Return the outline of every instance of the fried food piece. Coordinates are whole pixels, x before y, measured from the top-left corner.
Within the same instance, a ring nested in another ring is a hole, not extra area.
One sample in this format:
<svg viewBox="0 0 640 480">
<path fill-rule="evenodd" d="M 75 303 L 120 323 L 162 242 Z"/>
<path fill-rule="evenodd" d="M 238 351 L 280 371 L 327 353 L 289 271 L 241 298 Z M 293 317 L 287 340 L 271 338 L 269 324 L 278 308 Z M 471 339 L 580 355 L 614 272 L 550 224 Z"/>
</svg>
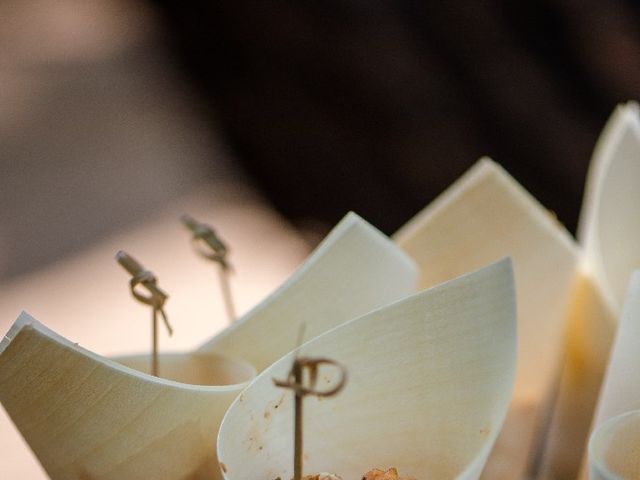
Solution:
<svg viewBox="0 0 640 480">
<path fill-rule="evenodd" d="M 362 478 L 362 480 L 415 480 L 415 477 L 400 477 L 397 472 L 396 468 L 389 468 L 386 472 L 382 470 L 376 469 L 371 470 L 365 474 Z"/>
</svg>

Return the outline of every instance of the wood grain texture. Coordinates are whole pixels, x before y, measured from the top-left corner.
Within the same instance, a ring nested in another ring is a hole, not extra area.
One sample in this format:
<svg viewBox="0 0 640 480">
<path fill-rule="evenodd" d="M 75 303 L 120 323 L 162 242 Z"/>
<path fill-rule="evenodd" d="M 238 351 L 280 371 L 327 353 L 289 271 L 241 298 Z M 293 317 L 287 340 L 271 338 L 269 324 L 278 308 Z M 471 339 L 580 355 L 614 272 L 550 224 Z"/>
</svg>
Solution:
<svg viewBox="0 0 640 480">
<path fill-rule="evenodd" d="M 244 359 L 261 371 L 294 348 L 300 326 L 304 323 L 306 339 L 313 338 L 336 326 L 415 292 L 418 273 L 414 262 L 389 239 L 354 213 L 349 213 L 329 234 L 300 269 L 265 301 L 201 347 L 200 351 L 207 352 L 211 351 Z"/>
<path fill-rule="evenodd" d="M 0 359 L 0 400 L 48 473 L 53 478 L 98 478 L 102 479 L 145 478 L 211 478 L 218 475 L 213 440 L 223 413 L 252 375 L 294 348 L 299 324 L 304 321 L 308 337 L 314 337 L 334 326 L 414 292 L 417 272 L 412 260 L 387 238 L 354 214 L 350 214 L 334 230 L 300 269 L 277 291 L 235 324 L 194 353 L 161 356 L 160 379 L 147 375 L 150 363 L 148 355 L 119 358 L 117 363 L 80 348 L 47 329 L 25 314 L 19 319 L 3 341 Z M 220 356 L 221 351 L 239 361 Z"/>
<path fill-rule="evenodd" d="M 0 401 L 52 479 L 184 479 L 216 478 L 217 464 L 213 444 L 219 424 L 227 408 L 256 371 L 248 364 L 213 355 L 207 358 L 207 363 L 216 364 L 216 369 L 202 372 L 202 383 L 215 386 L 185 384 L 148 375 L 92 353 L 55 334 L 23 312 L 0 346 Z M 198 367 L 197 359 L 164 358 L 160 368 L 172 370 L 171 363 L 178 360 L 189 365 L 187 371 Z"/>
<path fill-rule="evenodd" d="M 396 467 L 402 474 L 423 478 L 477 479 L 505 417 L 514 380 L 517 339 L 515 293 L 510 260 L 506 259 L 483 269 L 422 292 L 342 325 L 304 344 L 299 350 L 301 355 L 329 357 L 347 366 L 349 379 L 345 389 L 337 396 L 325 399 L 308 398 L 305 402 L 305 473 L 333 471 L 345 478 L 359 478 L 371 468 Z M 294 353 L 281 359 L 256 378 L 234 403 L 225 417 L 218 438 L 218 455 L 226 467 L 225 479 L 232 480 L 255 478 L 290 478 L 292 471 L 292 393 L 274 386 L 272 378 L 286 378 Z M 320 372 L 319 382 L 328 386 L 336 380 L 334 371 Z"/>
<path fill-rule="evenodd" d="M 595 408 L 610 346 L 614 333 L 614 321 L 603 297 L 592 276 L 582 269 L 578 274 L 572 297 L 568 317 L 568 330 L 565 361 L 558 393 L 543 454 L 540 471 L 540 480 L 573 479 L 577 477 L 581 460 L 586 451 L 590 426 Z"/>
<path fill-rule="evenodd" d="M 595 148 L 589 171 L 579 226 L 578 238 L 584 249 L 584 257 L 583 261 L 591 272 L 616 320 L 621 308 L 630 274 L 640 263 L 640 248 L 637 240 L 640 236 L 640 190 L 637 185 L 640 180 L 640 108 L 636 102 L 629 102 L 617 106 L 606 125 Z"/>
<path fill-rule="evenodd" d="M 640 270 L 636 270 L 631 278 L 611 353 L 594 420 L 594 429 L 608 419 L 626 412 L 640 409 L 640 379 L 637 374 L 638 366 L 640 362 L 640 352 L 638 348 L 640 344 Z"/>
<path fill-rule="evenodd" d="M 637 185 L 640 178 L 640 113 L 635 101 L 617 106 L 604 128 L 595 148 L 590 166 L 579 227 L 579 240 L 583 248 L 581 264 L 580 284 L 573 302 L 570 336 L 569 353 L 563 374 L 564 378 L 551 429 L 551 440 L 546 449 L 543 479 L 575 478 L 586 453 L 587 441 L 600 388 L 628 280 L 632 271 L 640 265 L 640 190 Z"/>
<path fill-rule="evenodd" d="M 149 310 L 131 299 L 122 269 L 112 259 L 114 253 L 123 246 L 151 261 L 164 289 L 171 294 L 166 311 L 177 330 L 171 339 L 162 331 L 160 342 L 161 351 L 190 351 L 227 324 L 215 276 L 215 267 L 194 254 L 188 235 L 177 223 L 180 214 L 187 212 L 216 226 L 233 248 L 233 263 L 237 273 L 232 279 L 234 299 L 239 310 L 244 313 L 264 298 L 287 278 L 304 261 L 310 250 L 299 234 L 241 183 L 205 183 L 201 187 L 182 196 L 170 205 L 158 208 L 155 215 L 134 228 L 115 234 L 53 266 L 0 284 L 0 339 L 10 328 L 21 311 L 26 308 L 35 318 L 45 321 L 49 328 L 91 350 L 106 355 L 121 355 L 149 351 Z M 44 480 L 48 477 L 4 409 L 0 408 L 0 478 Z"/>
<path fill-rule="evenodd" d="M 529 434 L 512 436 L 507 431 L 523 432 L 522 425 L 507 425 L 494 453 L 487 466 L 486 479 L 518 479 L 526 468 L 548 399 L 559 373 L 565 329 L 565 320 L 578 260 L 578 253 L 575 243 L 561 224 L 500 167 L 488 159 L 483 159 L 393 236 L 398 244 L 414 258 L 420 267 L 422 287 L 429 287 L 507 255 L 513 257 L 518 303 L 518 364 L 512 412 L 508 421 L 534 423 L 525 429 Z M 514 413 L 526 407 L 526 419 Z"/>
</svg>

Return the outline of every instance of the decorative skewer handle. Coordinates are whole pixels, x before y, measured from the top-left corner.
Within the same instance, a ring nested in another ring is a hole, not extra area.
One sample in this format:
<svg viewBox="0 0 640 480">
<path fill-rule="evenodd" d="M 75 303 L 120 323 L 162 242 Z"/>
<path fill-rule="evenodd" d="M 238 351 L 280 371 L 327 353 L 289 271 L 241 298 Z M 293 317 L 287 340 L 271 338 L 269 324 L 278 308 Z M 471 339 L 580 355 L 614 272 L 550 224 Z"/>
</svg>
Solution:
<svg viewBox="0 0 640 480">
<path fill-rule="evenodd" d="M 208 260 L 218 263 L 220 267 L 219 274 L 223 300 L 229 321 L 233 322 L 236 317 L 235 309 L 232 297 L 229 279 L 229 272 L 233 271 L 228 259 L 228 254 L 229 250 L 227 246 L 217 235 L 214 229 L 207 225 L 196 220 L 192 217 L 186 214 L 181 217 L 182 223 L 192 232 L 193 236 L 192 240 L 196 251 L 199 255 Z M 206 248 L 201 247 L 204 242 Z"/>
<path fill-rule="evenodd" d="M 286 381 L 282 381 L 273 379 L 275 385 L 279 387 L 291 389 L 295 392 L 294 415 L 294 473 L 293 480 L 301 480 L 303 473 L 303 401 L 305 396 L 310 395 L 318 397 L 328 397 L 338 394 L 343 388 L 346 383 L 347 375 L 345 367 L 333 360 L 326 358 L 318 358 L 296 357 L 289 373 Z M 326 390 L 316 389 L 319 368 L 322 364 L 336 366 L 340 371 L 340 377 L 335 386 Z M 309 386 L 305 386 L 305 368 L 308 372 Z"/>
<path fill-rule="evenodd" d="M 186 214 L 181 217 L 182 222 L 193 234 L 193 240 L 196 245 L 196 249 L 200 255 L 207 259 L 212 260 L 218 263 L 225 269 L 232 268 L 228 262 L 227 255 L 229 250 L 227 246 L 217 235 L 214 229 L 207 225 L 196 220 L 192 217 Z M 198 248 L 197 242 L 201 241 L 208 245 L 209 250 L 205 250 Z"/>
<path fill-rule="evenodd" d="M 157 286 L 157 279 L 153 273 L 147 270 L 138 262 L 132 257 L 124 251 L 119 251 L 116 255 L 116 260 L 132 277 L 130 280 L 130 290 L 133 296 L 142 303 L 152 307 L 152 353 L 151 372 L 154 376 L 158 376 L 158 342 L 157 321 L 158 313 L 162 318 L 170 336 L 174 333 L 164 310 L 164 305 L 168 297 L 166 293 Z M 148 294 L 145 294 L 138 289 L 139 284 L 147 289 Z"/>
</svg>

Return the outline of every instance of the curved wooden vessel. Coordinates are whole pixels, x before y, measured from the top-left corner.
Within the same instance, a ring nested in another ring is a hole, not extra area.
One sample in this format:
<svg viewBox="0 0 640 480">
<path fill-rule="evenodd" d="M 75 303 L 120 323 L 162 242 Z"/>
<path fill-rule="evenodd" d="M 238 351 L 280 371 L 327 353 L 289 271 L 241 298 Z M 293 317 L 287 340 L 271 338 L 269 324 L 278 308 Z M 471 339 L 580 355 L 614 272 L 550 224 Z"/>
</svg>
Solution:
<svg viewBox="0 0 640 480">
<path fill-rule="evenodd" d="M 637 370 L 640 363 L 640 353 L 637 348 L 640 343 L 640 270 L 636 270 L 631 277 L 613 345 L 593 422 L 589 448 L 589 458 L 584 463 L 581 478 L 586 478 L 588 469 L 590 479 L 616 479 L 607 464 L 613 462 L 617 471 L 634 471 L 637 475 L 623 478 L 635 478 L 640 476 L 640 381 L 637 375 Z"/>
<path fill-rule="evenodd" d="M 186 355 L 161 359 L 161 368 L 173 372 L 177 380 L 182 380 L 182 372 L 189 371 L 189 382 L 196 376 L 202 385 L 187 384 L 151 376 L 90 352 L 51 331 L 23 312 L 0 345 L 0 401 L 52 479 L 114 479 L 133 478 L 176 479 L 181 478 L 208 479 L 217 476 L 217 461 L 212 447 L 219 424 L 228 406 L 256 372 L 249 364 L 213 355 L 206 357 Z"/>
<path fill-rule="evenodd" d="M 567 360 L 563 383 L 547 449 L 544 479 L 576 477 L 581 461 L 586 454 L 586 441 L 596 405 L 626 288 L 632 270 L 640 265 L 640 191 L 637 187 L 640 176 L 640 111 L 636 102 L 628 102 L 617 107 L 606 124 L 594 150 L 589 171 L 577 236 L 583 248 L 580 269 L 570 315 L 570 330 Z"/>
<path fill-rule="evenodd" d="M 361 478 L 363 473 L 373 468 L 397 467 L 402 474 L 424 479 L 477 479 L 503 422 L 509 402 L 515 373 L 516 347 L 516 306 L 511 262 L 507 259 L 470 274 L 412 296 L 342 325 L 304 344 L 300 350 L 301 355 L 329 357 L 347 366 L 349 380 L 344 390 L 337 396 L 325 399 L 306 398 L 305 402 L 304 435 L 305 474 L 331 470 L 345 478 Z M 223 421 L 218 438 L 218 453 L 226 480 L 290 478 L 292 474 L 293 436 L 292 392 L 274 386 L 272 378 L 285 378 L 295 353 L 290 353 L 258 376 L 231 406 Z M 319 383 L 328 385 L 335 381 L 331 372 L 321 373 Z"/>
<path fill-rule="evenodd" d="M 215 456 L 215 439 L 219 423 L 227 407 L 254 374 L 293 349 L 300 323 L 305 323 L 307 339 L 335 326 L 414 292 L 417 274 L 414 263 L 387 238 L 355 214 L 349 214 L 331 233 L 299 270 L 281 287 L 261 304 L 193 354 L 162 355 L 160 366 L 161 379 L 148 375 L 149 355 L 109 360 L 79 347 L 47 329 L 26 314 L 21 316 L 2 342 L 0 349 L 0 400 L 52 479 L 144 479 L 216 478 L 219 473 Z"/>
<path fill-rule="evenodd" d="M 640 236 L 640 190 L 637 185 L 640 180 L 640 109 L 637 103 L 630 102 L 618 106 L 607 123 L 597 143 L 589 170 L 578 234 L 579 241 L 584 248 L 584 264 L 597 284 L 615 321 L 623 303 L 627 284 L 631 272 L 640 265 L 640 248 L 637 243 Z"/>
<path fill-rule="evenodd" d="M 536 436 L 543 423 L 550 396 L 558 379 L 563 351 L 567 309 L 573 286 L 578 258 L 577 246 L 563 226 L 497 164 L 486 158 L 481 160 L 441 195 L 395 234 L 394 239 L 419 264 L 422 287 L 429 287 L 507 256 L 513 257 L 518 303 L 518 371 L 516 376 L 513 404 L 485 477 L 489 480 L 522 478 L 536 447 Z"/>
<path fill-rule="evenodd" d="M 640 410 L 635 410 L 614 417 L 603 423 L 593 434 L 589 443 L 589 480 L 631 480 L 640 478 Z"/>
<path fill-rule="evenodd" d="M 198 351 L 215 352 L 247 360 L 260 372 L 294 348 L 300 326 L 304 323 L 306 339 L 313 338 L 336 326 L 415 292 L 418 273 L 414 262 L 387 237 L 355 214 L 350 212 L 332 231 L 310 256 L 307 262 L 267 299 L 202 346 Z"/>
<path fill-rule="evenodd" d="M 596 428 L 608 419 L 632 410 L 640 410 L 640 379 L 637 374 L 640 363 L 640 351 L 638 347 L 640 343 L 640 270 L 636 270 L 629 281 L 628 290 L 620 318 L 616 335 L 611 352 L 605 377 L 600 394 L 599 403 L 594 418 L 594 428 Z"/>
</svg>

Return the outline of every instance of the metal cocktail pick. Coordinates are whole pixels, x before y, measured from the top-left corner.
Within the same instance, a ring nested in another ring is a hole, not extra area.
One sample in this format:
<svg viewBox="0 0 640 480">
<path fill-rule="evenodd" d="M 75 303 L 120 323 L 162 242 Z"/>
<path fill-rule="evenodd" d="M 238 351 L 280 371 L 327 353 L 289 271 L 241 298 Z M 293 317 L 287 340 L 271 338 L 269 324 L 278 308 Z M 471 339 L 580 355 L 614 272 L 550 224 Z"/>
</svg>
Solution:
<svg viewBox="0 0 640 480">
<path fill-rule="evenodd" d="M 232 298 L 229 277 L 232 268 L 228 261 L 228 248 L 211 227 L 194 219 L 188 215 L 183 215 L 180 220 L 193 234 L 192 240 L 197 253 L 206 259 L 218 263 L 219 267 L 219 276 L 223 299 L 227 315 L 230 322 L 234 321 L 236 317 L 235 310 Z"/>
<path fill-rule="evenodd" d="M 295 427 L 294 436 L 294 473 L 293 480 L 301 480 L 303 473 L 303 400 L 306 395 L 312 395 L 318 397 L 327 397 L 335 395 L 341 391 L 346 383 L 347 375 L 345 367 L 331 359 L 319 357 L 318 358 L 302 357 L 296 356 L 291 369 L 285 381 L 273 379 L 275 386 L 291 389 L 295 392 L 294 417 L 294 423 Z M 332 388 L 328 390 L 317 390 L 316 386 L 318 375 L 318 370 L 321 365 L 331 365 L 337 367 L 340 371 L 340 378 L 337 384 Z M 308 380 L 308 386 L 305 386 L 305 380 Z M 307 373 L 305 376 L 305 369 Z"/>
<path fill-rule="evenodd" d="M 134 298 L 143 303 L 152 307 L 152 351 L 151 372 L 154 376 L 158 376 L 158 313 L 161 316 L 169 334 L 172 335 L 173 331 L 163 308 L 168 295 L 157 286 L 157 279 L 153 273 L 145 269 L 132 257 L 124 251 L 119 251 L 115 257 L 118 262 L 132 277 L 130 280 L 130 289 Z M 147 296 L 139 290 L 138 285 L 145 287 L 148 292 Z"/>
</svg>

